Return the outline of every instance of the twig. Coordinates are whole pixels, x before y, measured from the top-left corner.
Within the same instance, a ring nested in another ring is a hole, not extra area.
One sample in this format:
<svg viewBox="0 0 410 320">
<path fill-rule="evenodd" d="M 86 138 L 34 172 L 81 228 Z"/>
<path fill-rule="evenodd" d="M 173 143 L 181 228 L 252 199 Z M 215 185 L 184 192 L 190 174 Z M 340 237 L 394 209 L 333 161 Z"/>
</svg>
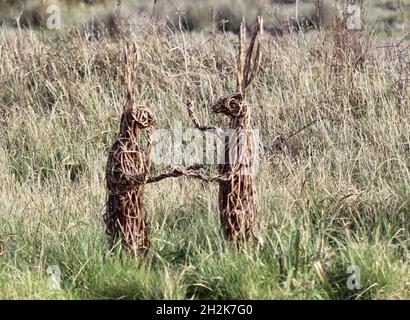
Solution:
<svg viewBox="0 0 410 320">
<path fill-rule="evenodd" d="M 211 125 L 207 125 L 201 124 L 198 118 L 193 109 L 193 105 L 191 101 L 188 101 L 186 105 L 187 106 L 188 114 L 193 123 L 194 127 L 199 130 L 201 131 L 205 131 L 214 133 L 218 138 L 222 138 L 222 130 L 219 128 L 215 126 Z"/>
<path fill-rule="evenodd" d="M 197 171 L 201 169 L 205 166 L 200 164 L 196 164 L 191 166 L 186 167 L 176 166 L 171 168 L 172 170 L 166 173 L 153 177 L 149 177 L 145 183 L 151 183 L 158 182 L 167 178 L 171 178 L 175 177 L 186 176 L 199 179 L 206 182 L 219 182 L 228 181 L 229 177 L 225 175 L 208 176 Z"/>
<path fill-rule="evenodd" d="M 289 139 L 303 131 L 308 128 L 320 121 L 324 119 L 321 118 L 318 118 L 314 120 L 305 125 L 296 131 L 289 135 L 288 136 L 286 139 Z"/>
</svg>

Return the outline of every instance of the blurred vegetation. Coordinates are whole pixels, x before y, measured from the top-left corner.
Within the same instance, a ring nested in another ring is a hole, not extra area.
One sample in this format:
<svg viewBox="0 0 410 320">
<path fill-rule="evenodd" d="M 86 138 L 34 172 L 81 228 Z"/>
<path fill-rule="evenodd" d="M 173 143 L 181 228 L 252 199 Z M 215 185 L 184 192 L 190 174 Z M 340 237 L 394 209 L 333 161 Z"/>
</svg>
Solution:
<svg viewBox="0 0 410 320">
<path fill-rule="evenodd" d="M 296 8 L 296 0 L 257 0 L 253 1 L 241 0 L 199 0 L 195 1 L 181 0 L 156 0 L 141 0 L 137 1 L 127 0 L 121 0 L 124 19 L 136 19 L 142 16 L 151 16 L 157 20 L 165 20 L 169 24 L 177 28 L 181 27 L 186 30 L 193 31 L 209 31 L 216 28 L 237 32 L 242 17 L 246 18 L 250 26 L 258 14 L 264 16 L 266 29 L 274 33 L 282 34 L 284 29 L 289 31 L 308 30 L 314 28 L 317 21 L 315 6 L 315 0 L 300 0 Z M 398 29 L 409 29 L 410 0 L 374 0 L 365 1 L 367 24 L 375 32 L 393 32 Z M 47 0 L 48 4 L 57 3 L 61 5 L 64 26 L 70 26 L 81 23 L 90 23 L 91 20 L 98 23 L 112 23 L 118 1 L 114 0 Z M 36 27 L 40 25 L 39 0 L 0 0 L 0 23 L 15 26 L 15 17 L 21 14 L 21 25 Z M 325 0 L 319 15 L 325 27 L 329 26 L 336 11 L 334 7 L 335 2 L 340 4 L 341 0 Z"/>
</svg>

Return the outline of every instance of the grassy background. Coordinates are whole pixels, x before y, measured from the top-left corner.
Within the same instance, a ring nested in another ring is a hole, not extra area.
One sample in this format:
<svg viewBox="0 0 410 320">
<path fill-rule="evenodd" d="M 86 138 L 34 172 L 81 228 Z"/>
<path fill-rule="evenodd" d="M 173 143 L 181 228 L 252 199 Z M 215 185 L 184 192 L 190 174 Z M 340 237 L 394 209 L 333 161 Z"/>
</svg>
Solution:
<svg viewBox="0 0 410 320">
<path fill-rule="evenodd" d="M 152 245 L 146 261 L 136 262 L 118 248 L 109 254 L 102 223 L 105 198 L 104 174 L 108 148 L 116 133 L 124 96 L 120 77 L 119 44 L 107 35 L 96 41 L 88 41 L 71 29 L 41 34 L 36 31 L 1 28 L 0 33 L 0 164 L 0 298 L 123 299 L 241 298 L 282 299 L 409 299 L 410 285 L 409 250 L 410 179 L 410 141 L 409 90 L 406 86 L 404 105 L 398 105 L 399 61 L 389 50 L 377 47 L 373 39 L 363 70 L 344 68 L 337 77 L 332 69 L 333 38 L 328 31 L 306 33 L 303 37 L 292 34 L 277 38 L 266 35 L 261 71 L 248 98 L 254 109 L 254 127 L 261 131 L 263 142 L 260 169 L 257 176 L 262 234 L 267 244 L 262 248 L 251 245 L 239 252 L 224 241 L 219 228 L 217 205 L 217 187 L 186 179 L 170 180 L 146 188 L 145 201 L 151 227 Z M 184 105 L 188 97 L 195 102 L 200 118 L 224 126 L 226 121 L 211 114 L 210 107 L 213 99 L 234 90 L 234 59 L 236 40 L 228 34 L 185 33 L 165 28 L 162 23 L 146 25 L 142 23 L 133 36 L 142 51 L 139 103 L 153 109 L 159 118 L 158 127 L 171 129 L 175 121 L 181 120 L 185 128 L 191 127 Z M 51 290 L 47 284 L 47 267 L 58 264 L 62 273 L 62 290 Z M 346 285 L 349 265 L 358 265 L 361 271 L 361 290 L 349 290 Z M 280 139 L 315 119 L 320 121 L 282 144 Z"/>
</svg>

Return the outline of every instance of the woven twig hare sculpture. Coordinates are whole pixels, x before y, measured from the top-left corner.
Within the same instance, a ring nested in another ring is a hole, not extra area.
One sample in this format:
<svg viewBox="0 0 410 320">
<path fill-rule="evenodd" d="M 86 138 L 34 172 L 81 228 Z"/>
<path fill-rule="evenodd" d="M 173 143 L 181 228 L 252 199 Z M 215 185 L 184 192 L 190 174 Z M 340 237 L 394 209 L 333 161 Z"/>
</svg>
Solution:
<svg viewBox="0 0 410 320">
<path fill-rule="evenodd" d="M 109 152 L 106 172 L 107 190 L 107 201 L 104 219 L 106 230 L 113 246 L 120 239 L 123 246 L 131 251 L 135 256 L 140 252 L 146 252 L 149 245 L 149 229 L 143 209 L 143 197 L 144 185 L 148 179 L 151 162 L 152 140 L 152 133 L 155 122 L 154 114 L 149 109 L 137 106 L 135 102 L 137 79 L 138 53 L 136 45 L 127 43 L 123 52 L 123 57 L 125 68 L 124 78 L 126 86 L 126 99 L 121 119 L 119 133 Z M 145 149 L 143 146 L 145 140 Z"/>
<path fill-rule="evenodd" d="M 244 56 L 245 34 L 245 22 L 241 24 L 239 39 L 239 46 L 237 62 L 237 93 L 219 99 L 213 107 L 213 112 L 227 116 L 230 120 L 229 136 L 221 134 L 221 129 L 208 125 L 201 125 L 193 110 L 191 101 L 187 105 L 189 114 L 196 128 L 203 131 L 213 131 L 223 140 L 224 156 L 225 162 L 218 166 L 219 175 L 212 177 L 206 177 L 194 172 L 187 172 L 187 174 L 207 181 L 219 181 L 219 202 L 220 220 L 227 239 L 237 242 L 242 242 L 252 238 L 262 241 L 256 234 L 254 229 L 258 212 L 256 191 L 253 172 L 254 150 L 254 139 L 251 126 L 251 107 L 246 101 L 246 93 L 258 70 L 261 59 L 261 45 L 263 33 L 263 19 L 259 16 L 257 21 L 246 56 Z"/>
</svg>

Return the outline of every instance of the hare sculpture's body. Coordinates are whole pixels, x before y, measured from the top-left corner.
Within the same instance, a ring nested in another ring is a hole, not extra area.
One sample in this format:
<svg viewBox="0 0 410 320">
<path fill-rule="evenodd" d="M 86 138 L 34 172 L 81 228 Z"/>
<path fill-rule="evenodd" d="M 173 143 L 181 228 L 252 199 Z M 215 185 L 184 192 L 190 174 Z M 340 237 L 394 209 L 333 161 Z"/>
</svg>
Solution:
<svg viewBox="0 0 410 320">
<path fill-rule="evenodd" d="M 230 117 L 230 130 L 222 138 L 222 145 L 224 149 L 224 156 L 223 163 L 219 164 L 218 170 L 221 177 L 223 177 L 219 182 L 219 207 L 221 224 L 228 240 L 239 241 L 247 240 L 254 235 L 253 229 L 256 222 L 257 211 L 256 190 L 254 183 L 253 172 L 254 145 L 250 120 L 250 110 L 244 103 L 241 95 L 237 94 L 220 100 L 214 107 L 214 112 L 223 114 Z"/>
<path fill-rule="evenodd" d="M 107 210 L 104 218 L 106 225 L 108 235 L 113 243 L 120 238 L 124 247 L 128 248 L 135 254 L 139 251 L 145 251 L 149 246 L 149 230 L 145 215 L 143 211 L 143 198 L 144 184 L 149 174 L 151 158 L 151 134 L 154 121 L 154 117 L 149 110 L 141 108 L 126 108 L 123 113 L 121 123 L 120 132 L 116 140 L 110 149 L 108 159 L 106 176 L 108 193 L 107 206 Z M 142 150 L 142 145 L 141 136 L 142 130 L 147 130 L 148 141 L 146 150 Z"/>
</svg>

